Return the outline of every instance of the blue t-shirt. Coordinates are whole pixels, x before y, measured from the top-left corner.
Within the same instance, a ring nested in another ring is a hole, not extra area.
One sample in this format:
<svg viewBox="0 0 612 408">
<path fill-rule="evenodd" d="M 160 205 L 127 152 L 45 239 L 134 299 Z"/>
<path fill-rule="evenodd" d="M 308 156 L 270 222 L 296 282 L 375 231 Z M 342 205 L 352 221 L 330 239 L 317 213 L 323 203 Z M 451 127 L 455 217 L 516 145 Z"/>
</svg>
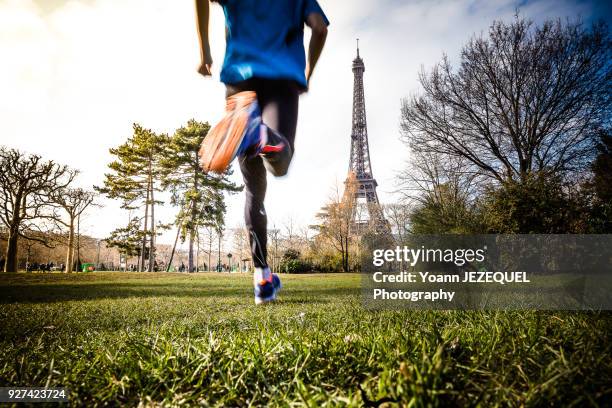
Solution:
<svg viewBox="0 0 612 408">
<path fill-rule="evenodd" d="M 316 0 L 225 0 L 220 2 L 222 4 L 226 20 L 226 52 L 221 75 L 221 81 L 227 84 L 232 84 L 254 77 L 272 79 L 285 79 L 294 80 L 306 88 L 305 68 L 306 62 L 303 40 L 305 19 L 312 13 L 319 13 L 324 19 L 326 24 L 330 23 Z"/>
</svg>

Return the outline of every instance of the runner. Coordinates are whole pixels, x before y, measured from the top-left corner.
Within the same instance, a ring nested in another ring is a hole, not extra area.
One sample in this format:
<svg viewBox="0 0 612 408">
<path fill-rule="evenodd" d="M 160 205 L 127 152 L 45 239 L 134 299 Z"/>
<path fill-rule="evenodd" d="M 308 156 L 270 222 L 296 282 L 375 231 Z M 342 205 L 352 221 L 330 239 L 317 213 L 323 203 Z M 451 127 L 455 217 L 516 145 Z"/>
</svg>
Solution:
<svg viewBox="0 0 612 408">
<path fill-rule="evenodd" d="M 271 273 L 267 263 L 267 220 L 264 204 L 267 183 L 266 170 L 277 177 L 286 175 L 293 153 L 298 114 L 299 94 L 308 90 L 310 79 L 325 43 L 329 23 L 317 0 L 217 0 L 224 9 L 226 24 L 226 51 L 220 79 L 226 86 L 226 115 L 206 136 L 200 150 L 200 163 L 204 171 L 223 172 L 237 156 L 245 185 L 245 223 L 248 230 L 253 262 L 255 267 L 254 280 L 255 304 L 274 301 L 281 285 L 277 275 Z M 199 71 L 203 76 L 210 76 L 212 63 L 208 34 L 209 14 L 209 0 L 196 0 L 197 23 L 202 61 Z M 304 23 L 311 29 L 307 62 L 303 43 Z"/>
</svg>

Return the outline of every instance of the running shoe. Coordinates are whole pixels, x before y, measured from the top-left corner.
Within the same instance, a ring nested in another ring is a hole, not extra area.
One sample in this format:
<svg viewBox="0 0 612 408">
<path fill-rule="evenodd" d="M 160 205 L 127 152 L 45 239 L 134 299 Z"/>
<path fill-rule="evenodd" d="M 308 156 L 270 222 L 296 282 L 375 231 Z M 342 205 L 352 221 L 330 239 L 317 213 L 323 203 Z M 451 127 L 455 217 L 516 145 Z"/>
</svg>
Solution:
<svg viewBox="0 0 612 408">
<path fill-rule="evenodd" d="M 290 145 L 287 139 L 279 133 L 263 124 L 261 125 L 262 135 L 256 153 L 259 154 L 263 159 L 263 163 L 268 172 L 277 177 L 284 176 L 287 172 L 293 153 Z"/>
<path fill-rule="evenodd" d="M 265 268 L 268 269 L 264 272 L 264 276 L 267 275 L 267 278 L 263 278 L 258 280 L 254 282 L 254 286 L 255 304 L 257 305 L 271 302 L 275 301 L 278 293 L 281 290 L 282 286 L 280 279 L 277 274 L 274 274 L 269 271 L 269 268 Z"/>
<path fill-rule="evenodd" d="M 226 98 L 226 113 L 223 119 L 209 131 L 203 141 L 199 151 L 200 165 L 204 172 L 215 172 L 220 174 L 226 171 L 230 164 L 236 157 L 244 154 L 250 149 L 254 147 L 257 154 L 261 148 L 257 147 L 261 145 L 261 114 L 257 99 L 256 93 L 252 91 L 243 91 Z"/>
<path fill-rule="evenodd" d="M 274 287 L 273 282 L 268 281 L 264 281 L 255 285 L 254 291 L 255 297 L 255 304 L 258 305 L 266 303 L 273 302 L 276 298 L 276 291 Z"/>
</svg>

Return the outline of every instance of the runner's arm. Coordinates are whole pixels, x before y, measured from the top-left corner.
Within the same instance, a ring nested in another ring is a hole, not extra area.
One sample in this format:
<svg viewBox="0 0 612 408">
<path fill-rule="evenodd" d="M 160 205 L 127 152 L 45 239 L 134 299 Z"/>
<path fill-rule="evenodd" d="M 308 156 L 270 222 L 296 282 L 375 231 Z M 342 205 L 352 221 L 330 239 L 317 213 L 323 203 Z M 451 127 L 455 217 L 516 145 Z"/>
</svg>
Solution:
<svg viewBox="0 0 612 408">
<path fill-rule="evenodd" d="M 308 51 L 308 59 L 306 69 L 306 77 L 308 83 L 323 49 L 326 40 L 328 28 L 324 17 L 320 14 L 315 12 L 309 14 L 306 20 L 306 24 L 310 27 L 312 31 Z"/>
<path fill-rule="evenodd" d="M 211 54 L 208 34 L 209 20 L 209 0 L 195 0 L 198 37 L 200 46 L 201 58 L 201 64 L 198 70 L 199 73 L 205 76 L 211 76 L 212 57 Z"/>
</svg>

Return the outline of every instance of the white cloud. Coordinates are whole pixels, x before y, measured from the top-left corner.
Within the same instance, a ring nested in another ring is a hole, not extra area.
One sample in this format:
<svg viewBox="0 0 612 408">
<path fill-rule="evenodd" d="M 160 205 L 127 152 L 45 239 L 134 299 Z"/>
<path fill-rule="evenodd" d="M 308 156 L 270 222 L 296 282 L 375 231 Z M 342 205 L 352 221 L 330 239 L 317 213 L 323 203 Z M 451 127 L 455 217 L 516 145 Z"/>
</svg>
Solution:
<svg viewBox="0 0 612 408">
<path fill-rule="evenodd" d="M 110 157 L 107 149 L 121 143 L 130 135 L 132 121 L 158 131 L 171 132 L 191 118 L 214 122 L 222 115 L 224 88 L 217 80 L 223 53 L 223 14 L 218 6 L 213 7 L 211 32 L 213 37 L 216 79 L 207 80 L 198 76 L 195 69 L 199 59 L 192 2 L 171 2 L 163 0 L 114 0 L 66 1 L 44 11 L 31 0 L 0 0 L 0 113 L 0 143 L 40 154 L 82 170 L 81 183 L 86 186 L 100 183 Z M 510 0 L 480 1 L 412 1 L 320 0 L 331 22 L 328 42 L 308 95 L 302 96 L 295 157 L 288 177 L 269 181 L 267 207 L 271 222 L 280 223 L 290 215 L 303 224 L 308 224 L 328 196 L 335 180 L 343 181 L 348 167 L 353 77 L 350 67 L 355 54 L 355 38 L 361 38 L 361 54 L 366 64 L 365 85 L 372 162 L 382 201 L 392 201 L 393 177 L 407 159 L 406 150 L 398 140 L 399 107 L 401 98 L 418 90 L 417 73 L 421 66 L 429 67 L 439 60 L 444 51 L 455 58 L 462 44 L 474 34 L 485 31 L 494 18 L 511 19 L 515 11 L 515 2 Z M 581 14 L 588 18 L 589 6 L 566 1 L 539 0 L 521 7 L 521 13 L 534 19 Z M 105 208 L 89 216 L 84 230 L 97 236 L 104 236 L 119 223 L 124 223 L 128 216 L 110 202 Z M 243 195 L 228 198 L 228 226 L 241 222 Z M 168 207 L 159 214 L 166 221 L 172 220 L 174 210 Z M 237 170 L 234 179 L 241 182 Z M 169 234 L 162 241 L 172 241 Z"/>
</svg>

